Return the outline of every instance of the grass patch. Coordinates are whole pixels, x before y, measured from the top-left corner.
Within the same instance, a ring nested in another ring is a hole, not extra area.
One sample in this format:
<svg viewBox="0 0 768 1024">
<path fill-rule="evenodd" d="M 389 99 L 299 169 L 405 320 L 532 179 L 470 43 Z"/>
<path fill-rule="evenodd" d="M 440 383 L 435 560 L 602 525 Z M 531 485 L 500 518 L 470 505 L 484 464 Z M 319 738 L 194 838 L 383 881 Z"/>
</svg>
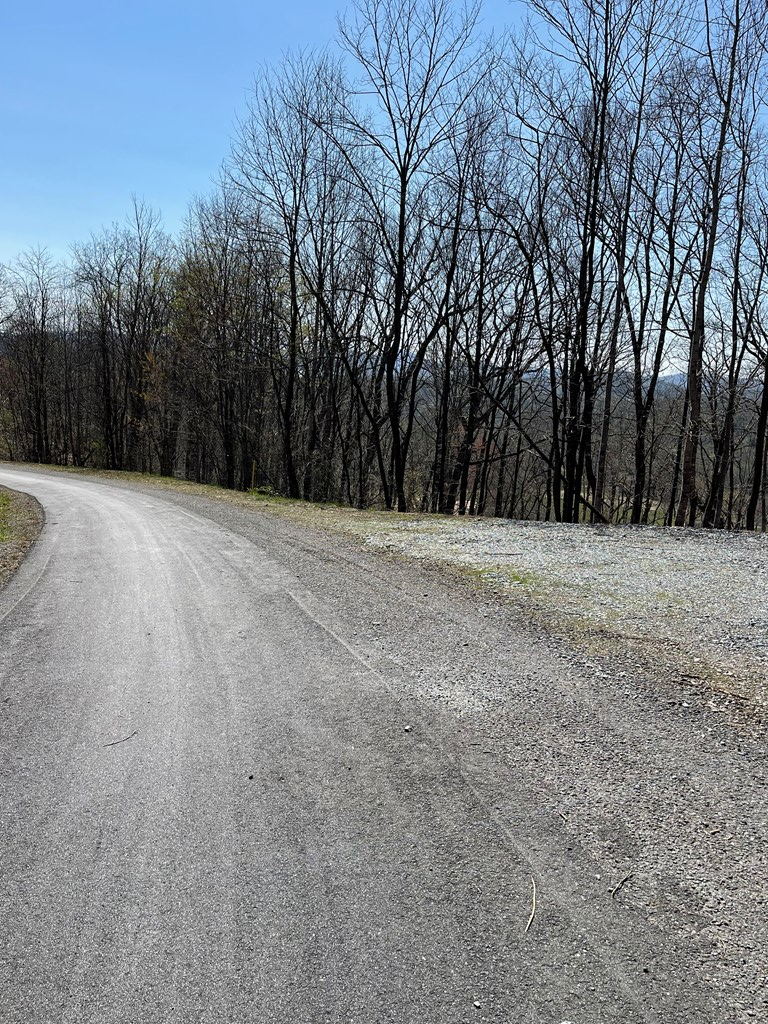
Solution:
<svg viewBox="0 0 768 1024">
<path fill-rule="evenodd" d="M 501 577 L 507 582 L 513 585 L 518 586 L 533 587 L 540 583 L 540 578 L 536 573 L 517 570 L 507 566 L 501 566 L 494 569 L 494 573 Z"/>
<path fill-rule="evenodd" d="M 481 564 L 432 558 L 428 560 L 437 567 L 465 580 L 476 590 L 483 590 L 497 595 L 502 594 L 511 600 L 515 599 L 515 592 L 521 589 L 526 590 L 526 603 L 530 598 L 538 596 L 538 588 L 547 589 L 542 577 L 533 573 L 515 569 L 503 564 Z M 404 557 L 409 557 L 408 552 L 403 552 Z"/>
<path fill-rule="evenodd" d="M 27 551 L 39 534 L 43 526 L 44 516 L 38 503 L 27 495 L 19 493 L 0 487 L 0 589 L 5 585 L 20 565 Z"/>
<path fill-rule="evenodd" d="M 12 536 L 11 519 L 11 500 L 9 494 L 0 492 L 0 542 L 4 542 L 10 540 Z"/>
</svg>

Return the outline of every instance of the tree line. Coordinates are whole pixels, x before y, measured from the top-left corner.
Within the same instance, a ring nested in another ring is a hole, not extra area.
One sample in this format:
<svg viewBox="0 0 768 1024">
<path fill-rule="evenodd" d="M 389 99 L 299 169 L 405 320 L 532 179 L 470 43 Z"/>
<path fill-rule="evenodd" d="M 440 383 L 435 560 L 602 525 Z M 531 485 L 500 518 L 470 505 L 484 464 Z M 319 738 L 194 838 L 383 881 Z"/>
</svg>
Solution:
<svg viewBox="0 0 768 1024">
<path fill-rule="evenodd" d="M 138 470 L 355 506 L 557 520 L 766 529 L 768 398 L 768 194 L 765 124 L 768 23 L 763 0 L 529 0 L 525 28 L 498 38 L 481 34 L 481 7 L 444 0 L 357 0 L 338 26 L 339 53 L 292 55 L 259 74 L 215 190 L 192 203 L 183 232 L 171 239 L 152 210 L 137 201 L 128 220 L 74 246 L 66 266 L 32 250 L 4 269 L 0 284 L 0 456 L 27 461 Z"/>
</svg>

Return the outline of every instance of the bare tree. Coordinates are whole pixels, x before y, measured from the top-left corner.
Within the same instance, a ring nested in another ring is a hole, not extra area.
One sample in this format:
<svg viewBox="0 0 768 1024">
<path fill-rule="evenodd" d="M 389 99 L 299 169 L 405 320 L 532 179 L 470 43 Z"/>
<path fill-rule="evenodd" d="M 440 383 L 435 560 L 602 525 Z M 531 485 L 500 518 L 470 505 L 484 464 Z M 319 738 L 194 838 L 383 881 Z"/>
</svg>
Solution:
<svg viewBox="0 0 768 1024">
<path fill-rule="evenodd" d="M 695 522 L 700 502 L 696 471 L 701 425 L 702 363 L 706 338 L 707 303 L 726 203 L 738 187 L 739 161 L 734 161 L 734 143 L 737 148 L 740 142 L 734 135 L 747 112 L 749 107 L 759 101 L 757 88 L 763 67 L 768 29 L 764 4 L 757 0 L 703 0 L 702 63 L 708 72 L 712 106 L 701 111 L 706 123 L 702 125 L 700 161 L 703 201 L 701 211 L 702 250 L 695 286 L 694 310 L 688 361 L 688 416 L 683 461 L 682 488 L 675 521 L 677 526 Z"/>
</svg>

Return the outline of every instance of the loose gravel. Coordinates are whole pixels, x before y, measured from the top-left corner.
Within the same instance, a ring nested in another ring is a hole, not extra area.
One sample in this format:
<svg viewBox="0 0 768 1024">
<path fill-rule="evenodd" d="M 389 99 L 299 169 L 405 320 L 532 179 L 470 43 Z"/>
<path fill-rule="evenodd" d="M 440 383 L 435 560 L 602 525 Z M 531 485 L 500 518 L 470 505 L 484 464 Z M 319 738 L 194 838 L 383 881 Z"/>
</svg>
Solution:
<svg viewBox="0 0 768 1024">
<path fill-rule="evenodd" d="M 768 536 L 699 530 L 577 525 L 420 517 L 378 524 L 366 534 L 367 544 L 415 559 L 445 564 L 473 573 L 485 584 L 527 610 L 533 618 L 555 632 L 578 639 L 596 653 L 633 655 L 657 672 L 675 671 L 684 679 L 699 680 L 724 693 L 746 698 L 768 707 Z"/>
</svg>

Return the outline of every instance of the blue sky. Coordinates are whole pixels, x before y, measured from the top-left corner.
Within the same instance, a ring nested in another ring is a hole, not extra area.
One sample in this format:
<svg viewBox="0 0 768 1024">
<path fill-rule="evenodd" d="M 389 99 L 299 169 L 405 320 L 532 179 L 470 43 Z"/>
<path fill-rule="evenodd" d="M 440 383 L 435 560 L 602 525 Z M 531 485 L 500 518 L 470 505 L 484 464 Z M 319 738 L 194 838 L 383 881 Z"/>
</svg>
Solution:
<svg viewBox="0 0 768 1024">
<path fill-rule="evenodd" d="M 24 249 L 41 246 L 57 259 L 66 258 L 69 245 L 127 216 L 133 193 L 161 212 L 167 229 L 178 231 L 192 195 L 207 193 L 228 148 L 238 114 L 243 112 L 246 93 L 259 66 L 276 61 L 287 50 L 325 46 L 334 39 L 337 13 L 345 8 L 344 0 L 278 0 L 268 4 L 260 0 L 133 0 L 129 3 L 87 0 L 30 0 L 5 5 L 2 21 L 3 57 L 0 67 L 0 262 L 8 262 Z M 515 0 L 486 0 L 483 16 L 486 28 L 499 28 L 513 20 L 521 7 Z"/>
</svg>

